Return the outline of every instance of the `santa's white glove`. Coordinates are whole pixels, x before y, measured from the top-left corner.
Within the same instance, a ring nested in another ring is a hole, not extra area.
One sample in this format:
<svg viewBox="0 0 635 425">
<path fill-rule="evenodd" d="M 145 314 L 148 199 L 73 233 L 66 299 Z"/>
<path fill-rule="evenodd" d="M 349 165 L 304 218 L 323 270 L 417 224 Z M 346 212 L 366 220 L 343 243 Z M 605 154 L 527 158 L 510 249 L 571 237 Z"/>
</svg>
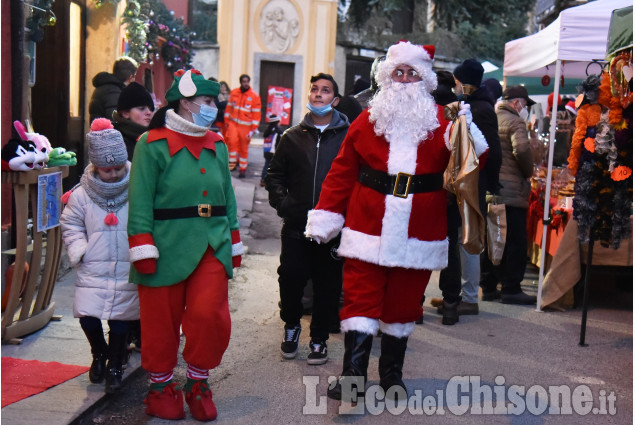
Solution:
<svg viewBox="0 0 635 425">
<path fill-rule="evenodd" d="M 460 116 L 465 115 L 467 124 L 468 128 L 472 122 L 472 116 L 471 109 L 470 105 L 466 103 L 462 100 L 460 103 L 460 111 L 458 112 L 458 116 Z"/>
</svg>

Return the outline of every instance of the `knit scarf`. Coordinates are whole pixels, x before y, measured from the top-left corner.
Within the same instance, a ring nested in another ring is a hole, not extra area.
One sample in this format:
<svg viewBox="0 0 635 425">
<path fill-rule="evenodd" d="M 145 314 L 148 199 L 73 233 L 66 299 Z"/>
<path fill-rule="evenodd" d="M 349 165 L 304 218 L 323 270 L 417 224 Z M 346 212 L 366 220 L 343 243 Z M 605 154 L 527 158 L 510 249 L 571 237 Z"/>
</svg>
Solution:
<svg viewBox="0 0 635 425">
<path fill-rule="evenodd" d="M 166 113 L 166 117 L 165 126 L 169 129 L 176 132 L 181 133 L 188 136 L 200 137 L 205 136 L 209 129 L 206 127 L 199 126 L 190 121 L 186 120 L 176 113 L 173 109 L 169 109 Z"/>
<path fill-rule="evenodd" d="M 126 168 L 127 172 L 125 176 L 121 181 L 113 183 L 108 183 L 101 181 L 93 164 L 89 164 L 86 168 L 80 180 L 80 183 L 92 201 L 104 210 L 111 213 L 116 212 L 124 206 L 128 200 L 128 188 L 130 172 L 130 162 L 126 162 Z"/>
</svg>

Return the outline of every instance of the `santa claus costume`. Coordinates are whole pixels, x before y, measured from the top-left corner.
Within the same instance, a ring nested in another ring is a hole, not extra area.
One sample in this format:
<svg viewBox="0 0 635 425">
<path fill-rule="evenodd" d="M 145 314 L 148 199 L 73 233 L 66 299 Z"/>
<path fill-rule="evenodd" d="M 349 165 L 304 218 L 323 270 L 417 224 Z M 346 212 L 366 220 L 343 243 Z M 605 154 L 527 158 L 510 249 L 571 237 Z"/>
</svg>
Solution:
<svg viewBox="0 0 635 425">
<path fill-rule="evenodd" d="M 379 365 L 380 384 L 386 391 L 394 386 L 405 391 L 402 379 L 402 369 L 408 338 L 414 328 L 414 321 L 423 314 L 420 302 L 432 271 L 446 268 L 447 261 L 446 193 L 443 188 L 443 173 L 448 163 L 450 152 L 448 141 L 452 123 L 445 119 L 442 107 L 437 106 L 430 93 L 437 85 L 436 75 L 432 70 L 433 46 L 421 46 L 401 42 L 389 48 L 385 61 L 378 65 L 377 78 L 380 90 L 363 113 L 353 123 L 324 183 L 319 201 L 315 209 L 309 212 L 306 236 L 325 243 L 341 231 L 341 241 L 338 254 L 345 258 L 343 283 L 344 304 L 340 313 L 341 327 L 345 334 L 345 349 L 343 370 L 339 383 L 328 390 L 329 398 L 342 399 L 342 385 L 350 377 L 367 377 L 367 368 L 373 337 L 380 328 L 383 332 Z M 394 72 L 401 65 L 411 66 L 413 82 L 396 81 Z M 363 388 L 357 388 L 357 394 L 363 393 Z"/>
</svg>

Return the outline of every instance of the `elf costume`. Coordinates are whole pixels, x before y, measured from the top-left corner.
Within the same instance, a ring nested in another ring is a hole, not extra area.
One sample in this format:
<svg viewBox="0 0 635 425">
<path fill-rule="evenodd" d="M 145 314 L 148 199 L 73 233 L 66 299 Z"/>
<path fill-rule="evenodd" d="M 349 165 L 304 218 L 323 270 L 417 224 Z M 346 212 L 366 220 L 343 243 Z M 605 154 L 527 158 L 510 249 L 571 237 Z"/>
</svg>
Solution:
<svg viewBox="0 0 635 425">
<path fill-rule="evenodd" d="M 183 398 L 172 379 L 172 370 L 177 364 L 181 326 L 186 339 L 182 357 L 188 362 L 186 397 L 192 415 L 198 420 L 214 420 L 217 414 L 207 382 L 208 371 L 219 364 L 230 339 L 230 319 L 228 303 L 228 279 L 233 276 L 232 267 L 239 267 L 243 249 L 239 234 L 235 200 L 228 164 L 228 151 L 221 138 L 206 127 L 199 126 L 179 115 L 174 109 L 180 100 L 201 96 L 216 97 L 219 91 L 218 83 L 207 80 L 194 69 L 175 73 L 175 80 L 165 96 L 169 103 L 164 126 L 151 129 L 140 138 L 136 145 L 130 181 L 130 211 L 128 225 L 131 267 L 130 280 L 138 284 L 141 312 L 142 344 L 142 365 L 151 375 L 151 390 L 146 400 L 146 413 L 167 419 L 184 418 Z"/>
</svg>

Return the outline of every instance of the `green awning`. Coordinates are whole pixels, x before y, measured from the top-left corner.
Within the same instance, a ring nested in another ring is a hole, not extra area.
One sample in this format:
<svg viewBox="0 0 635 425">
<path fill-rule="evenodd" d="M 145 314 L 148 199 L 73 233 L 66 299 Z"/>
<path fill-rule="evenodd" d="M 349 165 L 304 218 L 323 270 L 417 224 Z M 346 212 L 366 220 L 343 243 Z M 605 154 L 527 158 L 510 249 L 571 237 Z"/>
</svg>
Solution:
<svg viewBox="0 0 635 425">
<path fill-rule="evenodd" d="M 612 14 L 609 30 L 607 53 L 607 59 L 610 59 L 619 51 L 633 46 L 633 7 L 629 6 L 621 9 L 614 10 Z"/>
</svg>

